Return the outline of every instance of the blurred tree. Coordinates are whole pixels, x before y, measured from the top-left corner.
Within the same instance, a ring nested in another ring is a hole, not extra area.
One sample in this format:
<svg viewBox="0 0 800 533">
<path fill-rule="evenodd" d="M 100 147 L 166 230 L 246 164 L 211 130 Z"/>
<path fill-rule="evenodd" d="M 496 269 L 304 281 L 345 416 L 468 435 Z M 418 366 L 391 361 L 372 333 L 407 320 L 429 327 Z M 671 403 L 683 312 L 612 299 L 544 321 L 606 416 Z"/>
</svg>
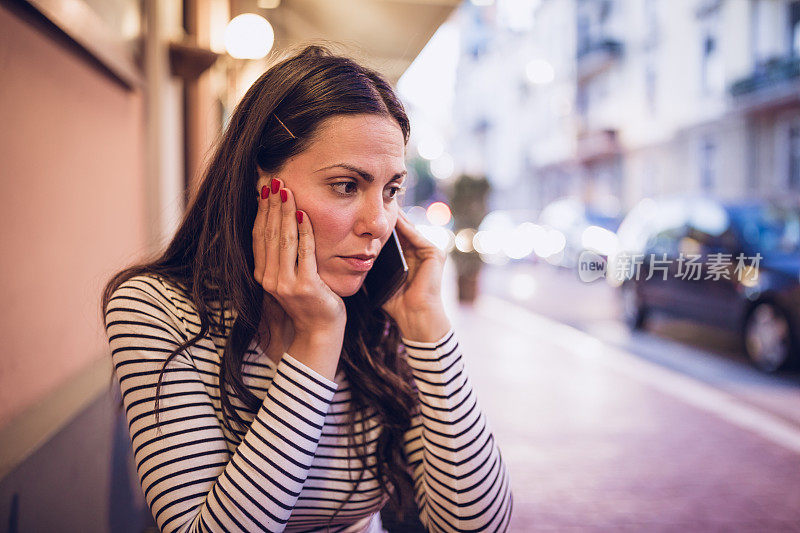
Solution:
<svg viewBox="0 0 800 533">
<path fill-rule="evenodd" d="M 484 176 L 475 176 L 464 174 L 454 180 L 450 197 L 450 206 L 454 221 L 454 230 L 457 234 L 460 229 L 477 229 L 487 212 L 487 198 L 490 191 L 490 184 Z M 454 247 L 452 254 L 455 264 L 458 277 L 458 286 L 459 302 L 472 303 L 477 295 L 477 284 L 479 273 L 483 263 L 479 255 L 474 249 L 463 252 Z"/>
</svg>

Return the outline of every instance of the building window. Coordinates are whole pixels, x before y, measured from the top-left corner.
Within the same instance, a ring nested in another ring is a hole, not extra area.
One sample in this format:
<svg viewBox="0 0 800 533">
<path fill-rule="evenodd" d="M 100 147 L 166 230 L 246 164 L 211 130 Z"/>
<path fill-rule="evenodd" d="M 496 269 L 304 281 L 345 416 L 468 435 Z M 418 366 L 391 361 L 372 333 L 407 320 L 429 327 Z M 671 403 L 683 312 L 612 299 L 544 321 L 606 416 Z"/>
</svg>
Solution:
<svg viewBox="0 0 800 533">
<path fill-rule="evenodd" d="M 700 45 L 701 58 L 700 71 L 701 92 L 705 95 L 719 95 L 723 93 L 725 85 L 722 55 L 720 48 L 721 16 L 718 2 L 708 2 L 708 7 L 698 14 L 699 18 L 701 40 Z"/>
<path fill-rule="evenodd" d="M 579 57 L 594 45 L 610 37 L 610 25 L 615 9 L 615 4 L 614 0 L 578 0 L 576 7 L 577 53 Z"/>
<path fill-rule="evenodd" d="M 788 133 L 788 187 L 790 191 L 800 192 L 800 123 L 796 123 L 789 128 Z"/>
<path fill-rule="evenodd" d="M 724 81 L 722 78 L 722 67 L 720 54 L 718 48 L 718 42 L 716 36 L 710 32 L 705 34 L 702 45 L 701 84 L 703 94 L 716 94 L 721 92 Z"/>
<path fill-rule="evenodd" d="M 712 139 L 706 138 L 701 145 L 700 162 L 700 184 L 702 192 L 713 192 L 716 181 L 716 145 Z"/>
</svg>

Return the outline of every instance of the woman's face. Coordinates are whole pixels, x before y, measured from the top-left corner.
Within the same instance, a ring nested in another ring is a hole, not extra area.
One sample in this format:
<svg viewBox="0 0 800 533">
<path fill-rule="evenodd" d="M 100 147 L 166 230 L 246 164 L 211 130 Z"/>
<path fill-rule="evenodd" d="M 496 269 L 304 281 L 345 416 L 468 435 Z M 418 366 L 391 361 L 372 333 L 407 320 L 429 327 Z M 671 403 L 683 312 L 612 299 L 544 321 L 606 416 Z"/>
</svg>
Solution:
<svg viewBox="0 0 800 533">
<path fill-rule="evenodd" d="M 334 116 L 323 121 L 319 127 L 314 140 L 307 150 L 288 160 L 280 171 L 274 175 L 259 172 L 258 191 L 274 177 L 281 179 L 285 187 L 293 192 L 297 208 L 306 212 L 313 227 L 318 272 L 322 280 L 340 297 L 353 295 L 359 290 L 367 273 L 353 268 L 343 256 L 364 255 L 377 255 L 395 227 L 399 207 L 396 195 L 405 178 L 405 145 L 402 132 L 398 124 L 390 117 L 364 114 Z"/>
</svg>

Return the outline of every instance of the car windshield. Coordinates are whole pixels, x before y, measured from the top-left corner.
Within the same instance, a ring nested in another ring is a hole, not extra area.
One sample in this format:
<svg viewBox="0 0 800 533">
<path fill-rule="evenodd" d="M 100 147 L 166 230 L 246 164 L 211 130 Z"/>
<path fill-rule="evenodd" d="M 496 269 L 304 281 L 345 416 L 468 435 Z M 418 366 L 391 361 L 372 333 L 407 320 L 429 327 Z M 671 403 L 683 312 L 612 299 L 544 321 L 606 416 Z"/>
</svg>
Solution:
<svg viewBox="0 0 800 533">
<path fill-rule="evenodd" d="M 800 208 L 787 208 L 768 205 L 766 206 L 750 206 L 735 210 L 733 214 L 741 230 L 743 238 L 754 250 L 764 254 L 795 254 L 800 253 Z"/>
</svg>

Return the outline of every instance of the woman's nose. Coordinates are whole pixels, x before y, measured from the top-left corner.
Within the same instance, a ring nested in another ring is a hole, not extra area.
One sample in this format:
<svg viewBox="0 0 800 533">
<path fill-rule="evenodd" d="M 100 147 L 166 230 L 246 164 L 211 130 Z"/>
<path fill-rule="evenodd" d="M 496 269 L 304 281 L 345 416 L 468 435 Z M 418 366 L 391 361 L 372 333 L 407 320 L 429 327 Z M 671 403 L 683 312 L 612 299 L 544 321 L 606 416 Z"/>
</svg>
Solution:
<svg viewBox="0 0 800 533">
<path fill-rule="evenodd" d="M 379 238 L 386 234 L 389 230 L 389 215 L 388 210 L 381 196 L 380 201 L 376 201 L 371 199 L 366 199 L 360 207 L 355 224 L 355 232 L 359 235 L 364 235 L 368 234 L 375 238 Z"/>
</svg>

